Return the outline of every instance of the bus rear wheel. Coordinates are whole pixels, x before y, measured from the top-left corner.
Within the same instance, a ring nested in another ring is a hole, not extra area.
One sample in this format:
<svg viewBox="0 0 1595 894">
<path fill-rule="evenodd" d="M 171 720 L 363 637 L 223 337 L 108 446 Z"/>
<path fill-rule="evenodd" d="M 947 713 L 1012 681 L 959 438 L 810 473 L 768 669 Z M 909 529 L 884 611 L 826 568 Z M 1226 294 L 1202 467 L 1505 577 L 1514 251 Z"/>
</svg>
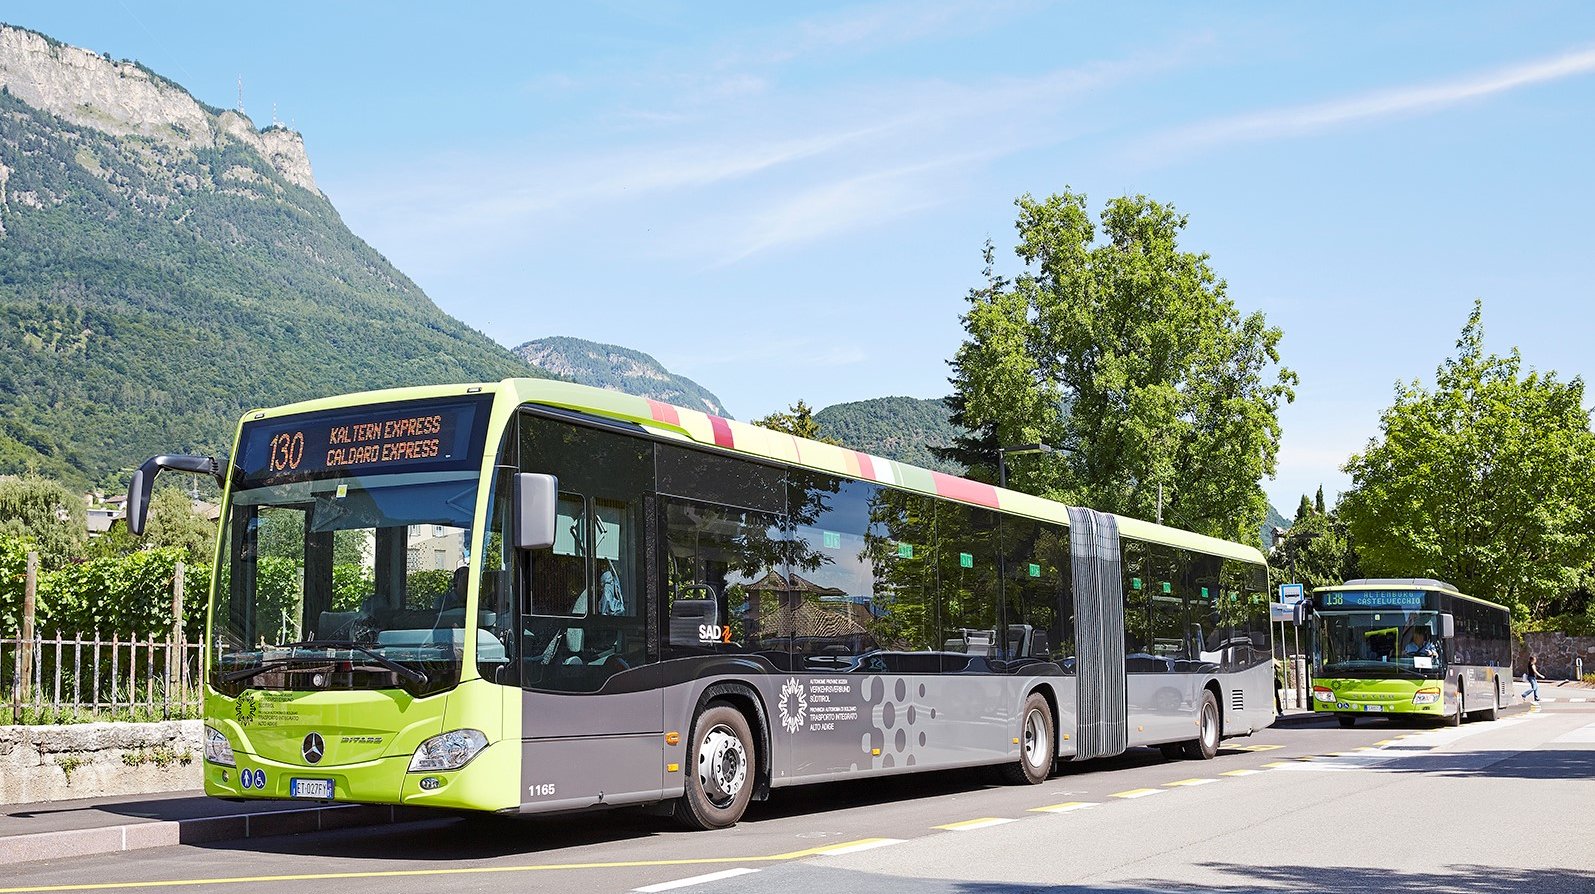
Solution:
<svg viewBox="0 0 1595 894">
<path fill-rule="evenodd" d="M 1193 759 L 1210 760 L 1217 755 L 1221 733 L 1220 720 L 1217 701 L 1211 691 L 1204 691 L 1198 718 L 1198 738 L 1183 743 L 1183 750 L 1186 757 Z"/>
<path fill-rule="evenodd" d="M 723 703 L 715 703 L 706 708 L 695 721 L 688 755 L 685 793 L 675 804 L 673 815 L 676 821 L 689 829 L 706 830 L 730 827 L 740 820 L 750 801 L 757 779 L 756 749 L 749 723 L 741 712 Z"/>
<path fill-rule="evenodd" d="M 1012 784 L 1039 784 L 1045 781 L 1051 773 L 1055 760 L 1053 724 L 1050 708 L 1045 698 L 1040 693 L 1032 693 L 1027 699 L 1023 708 L 1019 758 L 1016 762 L 1002 766 L 1001 771 L 1004 780 Z"/>
<path fill-rule="evenodd" d="M 1500 706 L 1500 688 L 1498 683 L 1493 689 L 1494 696 L 1490 707 L 1481 711 L 1480 715 L 1484 721 L 1494 721 L 1498 719 Z"/>
</svg>

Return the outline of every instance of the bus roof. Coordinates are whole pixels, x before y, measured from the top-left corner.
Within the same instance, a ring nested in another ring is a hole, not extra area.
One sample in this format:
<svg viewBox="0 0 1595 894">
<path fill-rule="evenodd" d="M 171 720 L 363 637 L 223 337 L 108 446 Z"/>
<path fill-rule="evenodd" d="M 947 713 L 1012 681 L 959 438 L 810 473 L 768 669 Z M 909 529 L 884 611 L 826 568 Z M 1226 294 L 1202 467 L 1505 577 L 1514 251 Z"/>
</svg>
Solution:
<svg viewBox="0 0 1595 894">
<path fill-rule="evenodd" d="M 1339 585 L 1315 588 L 1313 593 L 1360 591 L 1373 589 L 1386 590 L 1439 591 L 1474 602 L 1505 610 L 1505 607 L 1481 598 L 1463 593 L 1450 583 L 1431 578 L 1372 578 L 1351 580 Z"/>
<path fill-rule="evenodd" d="M 549 379 L 514 378 L 495 384 L 486 383 L 392 389 L 351 394 L 249 412 L 242 421 L 366 403 L 396 401 L 459 394 L 469 391 L 496 392 L 522 403 L 537 404 L 633 424 L 660 436 L 882 484 L 1067 526 L 1067 508 L 1061 503 L 842 447 L 799 437 L 703 412 L 610 390 Z M 1116 516 L 1121 534 L 1132 538 L 1258 564 L 1266 561 L 1258 548 L 1123 516 Z"/>
</svg>

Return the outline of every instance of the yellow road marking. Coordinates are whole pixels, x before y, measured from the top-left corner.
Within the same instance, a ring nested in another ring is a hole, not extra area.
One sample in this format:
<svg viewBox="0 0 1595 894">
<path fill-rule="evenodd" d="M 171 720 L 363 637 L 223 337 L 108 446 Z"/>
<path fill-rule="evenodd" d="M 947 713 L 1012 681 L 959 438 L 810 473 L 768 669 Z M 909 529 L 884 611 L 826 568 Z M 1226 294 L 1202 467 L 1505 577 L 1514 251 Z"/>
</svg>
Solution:
<svg viewBox="0 0 1595 894">
<path fill-rule="evenodd" d="M 1263 771 L 1248 769 L 1236 769 L 1238 770 L 1225 771 L 1220 775 L 1238 777 L 1243 776 L 1256 775 Z"/>
<path fill-rule="evenodd" d="M 1258 752 L 1280 749 L 1286 746 L 1275 744 L 1258 744 L 1254 745 L 1238 746 L 1239 750 Z"/>
<path fill-rule="evenodd" d="M 1380 740 L 1374 743 L 1375 746 L 1382 746 L 1387 745 L 1394 744 L 1398 741 L 1393 738 L 1388 739 Z"/>
<path fill-rule="evenodd" d="M 965 831 L 983 828 L 1014 822 L 1015 820 L 1006 818 L 986 817 L 935 826 L 933 828 L 941 830 L 956 831 Z"/>
<path fill-rule="evenodd" d="M 1274 762 L 1269 762 L 1261 765 L 1266 768 L 1276 768 L 1290 766 L 1290 761 L 1276 761 Z"/>
<path fill-rule="evenodd" d="M 1133 799 L 1162 793 L 1166 790 L 1155 788 L 1140 788 L 1112 794 L 1111 797 L 1127 799 Z"/>
<path fill-rule="evenodd" d="M 1198 786 L 1216 782 L 1220 780 L 1210 778 L 1192 778 L 1183 780 L 1162 784 L 1167 787 L 1182 786 Z"/>
<path fill-rule="evenodd" d="M 0 888 L 0 894 L 33 894 L 37 892 L 54 892 L 208 886 L 251 883 L 325 881 L 352 879 L 409 878 L 559 871 L 564 870 L 684 866 L 756 862 L 783 862 L 881 843 L 895 843 L 894 839 L 869 838 L 778 854 L 747 857 L 718 857 L 492 866 L 397 870 L 381 870 L 139 881 L 126 881 L 80 884 L 46 885 Z"/>
<path fill-rule="evenodd" d="M 1060 813 L 1073 811 L 1092 807 L 1099 806 L 1099 802 L 1064 802 L 1064 803 L 1029 809 L 1032 812 L 1041 812 Z"/>
</svg>

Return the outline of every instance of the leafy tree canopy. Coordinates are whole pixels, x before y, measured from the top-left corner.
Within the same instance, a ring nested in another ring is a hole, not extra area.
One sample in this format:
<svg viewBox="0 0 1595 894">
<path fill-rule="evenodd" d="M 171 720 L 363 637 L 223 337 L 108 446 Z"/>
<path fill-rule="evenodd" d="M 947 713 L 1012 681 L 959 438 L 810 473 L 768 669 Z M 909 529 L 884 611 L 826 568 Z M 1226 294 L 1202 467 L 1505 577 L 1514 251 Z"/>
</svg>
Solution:
<svg viewBox="0 0 1595 894">
<path fill-rule="evenodd" d="M 776 412 L 759 419 L 753 420 L 752 424 L 787 433 L 796 436 L 831 444 L 841 443 L 823 434 L 819 423 L 816 419 L 813 409 L 800 399 L 785 412 Z"/>
<path fill-rule="evenodd" d="M 1161 484 L 1164 522 L 1195 531 L 1255 543 L 1269 507 L 1259 482 L 1274 473 L 1280 432 L 1278 406 L 1293 399 L 1294 373 L 1278 364 L 1279 329 L 1267 325 L 1261 312 L 1242 317 L 1204 255 L 1181 250 L 1177 239 L 1188 221 L 1172 207 L 1141 196 L 1111 199 L 1102 213 L 1100 230 L 1087 213 L 1085 196 L 1067 191 L 1039 200 L 1027 195 L 1017 200 L 1018 254 L 1026 269 L 1012 281 L 994 273 L 994 248 L 985 245 L 985 285 L 970 292 L 963 322 L 968 335 L 953 360 L 953 422 L 971 431 L 946 453 L 989 481 L 993 479 L 997 446 L 1043 441 L 1061 452 L 1010 463 L 1009 486 L 1057 499 L 1144 518 L 1155 517 Z"/>
<path fill-rule="evenodd" d="M 1394 404 L 1381 415 L 1381 434 L 1344 466 L 1354 482 L 1337 507 L 1354 539 L 1364 571 L 1379 576 L 1431 576 L 1446 580 L 1468 593 L 1510 605 L 1538 618 L 1561 596 L 1577 587 L 1595 552 L 1595 446 L 1580 377 L 1563 382 L 1553 373 L 1525 372 L 1517 349 L 1502 357 L 1483 351 L 1482 303 L 1476 303 L 1456 345 L 1457 353 L 1439 366 L 1433 390 L 1414 382 L 1397 385 Z"/>
<path fill-rule="evenodd" d="M 81 498 L 60 482 L 31 473 L 13 477 L 0 477 L 0 533 L 28 541 L 39 554 L 41 564 L 47 568 L 56 568 L 81 555 L 86 539 L 85 507 Z"/>
<path fill-rule="evenodd" d="M 1321 486 L 1315 499 L 1303 495 L 1294 520 L 1270 555 L 1269 560 L 1277 575 L 1306 585 L 1308 589 L 1339 584 L 1359 576 L 1356 553 L 1345 525 L 1336 513 L 1325 511 Z"/>
</svg>

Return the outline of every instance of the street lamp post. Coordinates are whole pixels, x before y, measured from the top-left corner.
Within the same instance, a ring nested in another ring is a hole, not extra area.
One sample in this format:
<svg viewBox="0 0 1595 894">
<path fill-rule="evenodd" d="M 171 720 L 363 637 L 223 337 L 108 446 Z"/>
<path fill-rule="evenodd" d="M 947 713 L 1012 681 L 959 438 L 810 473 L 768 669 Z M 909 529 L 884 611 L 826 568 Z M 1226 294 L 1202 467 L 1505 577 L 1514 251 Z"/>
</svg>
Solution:
<svg viewBox="0 0 1595 894">
<path fill-rule="evenodd" d="M 1041 443 L 1028 444 L 999 447 L 997 451 L 998 461 L 999 487 L 1006 489 L 1006 456 L 1012 454 L 1022 454 L 1039 453 L 1046 454 L 1054 452 L 1055 448 Z"/>
</svg>

